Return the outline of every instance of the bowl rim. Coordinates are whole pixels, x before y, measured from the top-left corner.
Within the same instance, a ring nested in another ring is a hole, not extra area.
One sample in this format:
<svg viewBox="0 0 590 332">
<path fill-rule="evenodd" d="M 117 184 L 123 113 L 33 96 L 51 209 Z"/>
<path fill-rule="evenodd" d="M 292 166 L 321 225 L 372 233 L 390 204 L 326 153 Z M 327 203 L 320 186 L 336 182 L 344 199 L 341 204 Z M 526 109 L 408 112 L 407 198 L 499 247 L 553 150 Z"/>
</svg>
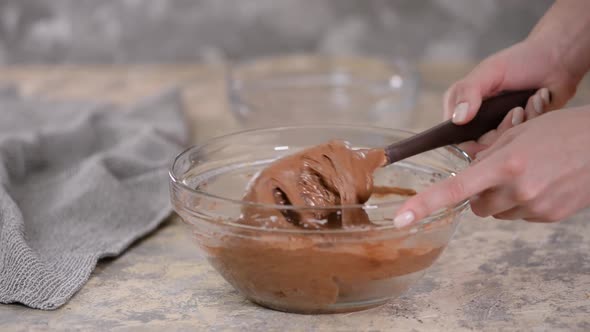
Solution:
<svg viewBox="0 0 590 332">
<path fill-rule="evenodd" d="M 229 198 L 209 193 L 192 188 L 183 183 L 181 179 L 174 174 L 174 168 L 179 160 L 185 155 L 192 151 L 197 151 L 210 145 L 228 138 L 250 133 L 279 131 L 293 129 L 349 128 L 352 129 L 386 131 L 404 134 L 415 135 L 415 132 L 408 130 L 366 125 L 342 124 L 304 124 L 302 125 L 274 126 L 255 128 L 237 131 L 207 139 L 201 143 L 190 146 L 178 154 L 173 160 L 169 167 L 168 175 L 171 184 L 192 195 L 225 202 L 242 206 L 250 206 L 268 209 L 291 210 L 303 211 L 310 210 L 360 209 L 375 209 L 389 206 L 400 203 L 400 200 L 382 202 L 371 204 L 359 204 L 339 205 L 320 207 L 287 206 L 274 204 L 269 204 L 252 202 Z M 296 233 L 315 233 L 320 232 L 324 234 L 331 233 L 337 233 L 363 230 L 379 230 L 398 227 L 392 225 L 381 225 L 369 228 L 339 229 L 330 230 L 324 229 L 319 230 L 311 229 L 299 229 L 295 230 L 289 229 L 265 228 L 247 225 L 232 222 L 229 224 L 253 230 L 285 231 Z M 427 224 L 445 217 L 454 213 L 459 213 L 466 209 L 469 203 L 469 199 L 465 199 L 451 208 L 442 209 L 422 219 L 411 226 L 417 226 Z M 473 161 L 466 152 L 455 145 L 449 145 L 444 147 L 453 151 L 461 158 L 469 164 Z M 451 172 L 450 176 L 456 176 L 456 172 Z"/>
</svg>

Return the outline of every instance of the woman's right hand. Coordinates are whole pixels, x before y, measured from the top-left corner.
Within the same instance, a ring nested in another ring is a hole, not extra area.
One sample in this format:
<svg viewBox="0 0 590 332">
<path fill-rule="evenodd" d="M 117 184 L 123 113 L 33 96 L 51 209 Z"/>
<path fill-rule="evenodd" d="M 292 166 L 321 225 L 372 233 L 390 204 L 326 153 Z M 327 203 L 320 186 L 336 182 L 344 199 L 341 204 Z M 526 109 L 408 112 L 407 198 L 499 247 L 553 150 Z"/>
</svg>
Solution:
<svg viewBox="0 0 590 332">
<path fill-rule="evenodd" d="M 541 39 L 537 40 L 532 37 L 501 51 L 485 59 L 466 76 L 452 85 L 445 94 L 444 101 L 445 119 L 452 118 L 453 122 L 460 125 L 467 123 L 473 119 L 479 108 L 483 99 L 493 96 L 503 91 L 540 88 L 536 94 L 530 98 L 524 110 L 520 109 L 512 110 L 497 131 L 493 131 L 485 135 L 476 143 L 470 142 L 461 146 L 472 156 L 490 145 L 507 129 L 522 122 L 530 120 L 547 111 L 561 108 L 574 94 L 582 76 L 570 74 L 560 61 L 557 52 L 553 50 L 551 45 L 545 45 Z"/>
</svg>

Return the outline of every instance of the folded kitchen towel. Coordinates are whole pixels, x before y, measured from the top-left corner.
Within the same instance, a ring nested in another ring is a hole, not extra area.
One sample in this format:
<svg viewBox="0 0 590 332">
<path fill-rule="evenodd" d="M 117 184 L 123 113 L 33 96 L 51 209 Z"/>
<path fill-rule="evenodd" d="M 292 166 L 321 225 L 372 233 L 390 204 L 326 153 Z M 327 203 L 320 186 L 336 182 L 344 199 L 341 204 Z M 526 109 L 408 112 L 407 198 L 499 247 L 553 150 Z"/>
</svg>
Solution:
<svg viewBox="0 0 590 332">
<path fill-rule="evenodd" d="M 118 255 L 135 240 L 155 229 L 171 212 L 167 181 L 167 167 L 174 156 L 188 140 L 188 130 L 185 125 L 178 91 L 170 90 L 128 108 L 92 102 L 55 102 L 20 96 L 14 91 L 5 88 L 0 94 L 0 303 L 20 303 L 33 308 L 50 310 L 55 309 L 67 302 L 86 282 L 99 259 Z"/>
</svg>

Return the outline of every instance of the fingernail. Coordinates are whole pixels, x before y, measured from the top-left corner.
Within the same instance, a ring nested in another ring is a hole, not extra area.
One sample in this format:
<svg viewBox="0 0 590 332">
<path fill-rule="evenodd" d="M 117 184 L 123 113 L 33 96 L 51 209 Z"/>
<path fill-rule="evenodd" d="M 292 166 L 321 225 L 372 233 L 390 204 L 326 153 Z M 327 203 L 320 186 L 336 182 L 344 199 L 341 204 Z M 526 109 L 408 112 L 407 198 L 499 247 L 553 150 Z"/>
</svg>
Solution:
<svg viewBox="0 0 590 332">
<path fill-rule="evenodd" d="M 468 108 L 468 104 L 467 102 L 463 102 L 459 104 L 455 107 L 455 109 L 452 118 L 453 123 L 461 123 L 466 120 Z"/>
<path fill-rule="evenodd" d="M 549 90 L 546 88 L 542 88 L 539 93 L 545 105 L 548 105 L 550 102 Z"/>
<path fill-rule="evenodd" d="M 522 123 L 524 119 L 524 109 L 521 107 L 516 107 L 516 108 L 512 110 L 512 125 L 515 126 Z"/>
<path fill-rule="evenodd" d="M 394 221 L 394 225 L 398 228 L 402 228 L 410 224 L 414 221 L 415 217 L 414 213 L 411 211 L 407 211 L 395 217 Z"/>
<path fill-rule="evenodd" d="M 537 94 L 536 93 L 533 97 L 533 106 L 535 110 L 538 114 L 541 114 L 543 111 L 543 103 L 540 96 Z"/>
</svg>

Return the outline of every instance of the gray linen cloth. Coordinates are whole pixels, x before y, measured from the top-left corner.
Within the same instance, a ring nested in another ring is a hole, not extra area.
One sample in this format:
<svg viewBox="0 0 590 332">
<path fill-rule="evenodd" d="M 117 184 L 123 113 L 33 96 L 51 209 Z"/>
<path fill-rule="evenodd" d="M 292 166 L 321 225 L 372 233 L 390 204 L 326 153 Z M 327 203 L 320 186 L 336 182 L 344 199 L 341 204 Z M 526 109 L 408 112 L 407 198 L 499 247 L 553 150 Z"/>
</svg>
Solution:
<svg viewBox="0 0 590 332">
<path fill-rule="evenodd" d="M 135 240 L 155 229 L 171 212 L 167 181 L 167 168 L 173 157 L 188 139 L 178 92 L 172 89 L 129 108 L 119 109 L 112 105 L 87 102 L 53 102 L 21 97 L 14 91 L 0 91 L 0 303 L 19 303 L 38 309 L 55 309 L 67 302 L 86 282 L 99 259 L 118 255 Z"/>
</svg>

